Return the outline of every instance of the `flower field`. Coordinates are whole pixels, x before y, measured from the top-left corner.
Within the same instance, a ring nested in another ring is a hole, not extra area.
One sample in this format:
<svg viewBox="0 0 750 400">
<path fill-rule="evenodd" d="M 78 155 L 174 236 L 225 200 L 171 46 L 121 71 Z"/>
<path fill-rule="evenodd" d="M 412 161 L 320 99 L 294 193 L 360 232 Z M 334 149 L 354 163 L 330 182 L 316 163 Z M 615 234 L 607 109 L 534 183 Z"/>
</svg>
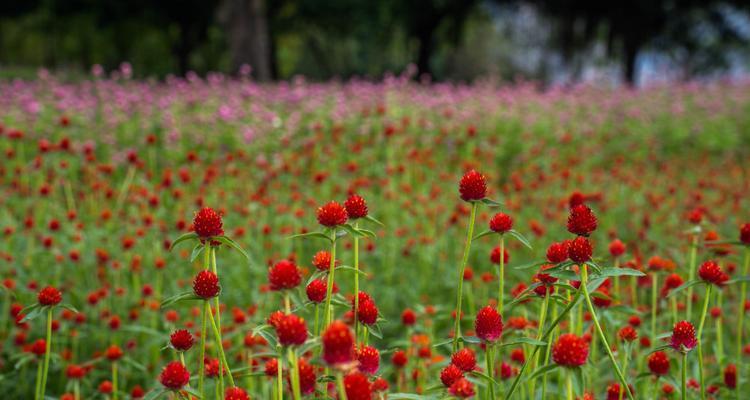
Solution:
<svg viewBox="0 0 750 400">
<path fill-rule="evenodd" d="M 265 85 L 218 75 L 155 82 L 113 78 L 66 83 L 46 75 L 32 81 L 0 81 L 0 272 L 3 282 L 0 294 L 0 399 L 409 399 L 741 399 L 750 388 L 750 301 L 747 287 L 750 274 L 750 81 L 696 83 L 628 89 L 597 86 L 540 89 L 529 83 L 502 87 L 494 83 L 420 85 L 398 76 L 380 82 L 310 83 L 303 80 Z"/>
</svg>

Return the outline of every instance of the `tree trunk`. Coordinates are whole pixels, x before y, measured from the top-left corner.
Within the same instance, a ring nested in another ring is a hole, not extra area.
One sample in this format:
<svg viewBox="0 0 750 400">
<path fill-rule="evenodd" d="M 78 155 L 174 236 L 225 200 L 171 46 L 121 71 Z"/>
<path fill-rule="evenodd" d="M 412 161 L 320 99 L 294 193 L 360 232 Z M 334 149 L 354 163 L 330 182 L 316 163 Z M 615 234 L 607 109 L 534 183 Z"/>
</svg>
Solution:
<svg viewBox="0 0 750 400">
<path fill-rule="evenodd" d="M 639 45 L 634 41 L 630 41 L 626 40 L 624 46 L 624 75 L 623 77 L 626 83 L 630 86 L 634 86 L 637 78 L 636 73 L 636 64 Z"/>
<path fill-rule="evenodd" d="M 232 70 L 237 72 L 244 63 L 252 67 L 254 77 L 260 81 L 268 81 L 272 79 L 271 66 L 271 51 L 266 12 L 264 0 L 231 0 L 226 3 L 223 19 L 229 30 L 229 37 L 230 57 Z"/>
</svg>

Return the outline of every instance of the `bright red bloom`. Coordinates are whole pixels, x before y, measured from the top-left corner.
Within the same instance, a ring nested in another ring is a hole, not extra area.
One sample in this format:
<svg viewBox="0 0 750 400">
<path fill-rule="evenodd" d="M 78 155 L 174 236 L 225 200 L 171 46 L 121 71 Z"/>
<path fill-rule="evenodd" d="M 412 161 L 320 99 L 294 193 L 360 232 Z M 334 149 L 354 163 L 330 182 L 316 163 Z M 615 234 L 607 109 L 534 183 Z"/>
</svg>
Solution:
<svg viewBox="0 0 750 400">
<path fill-rule="evenodd" d="M 378 350 L 371 346 L 364 346 L 357 351 L 357 360 L 359 363 L 359 370 L 364 373 L 370 375 L 375 375 L 379 369 L 380 359 L 380 355 Z"/>
<path fill-rule="evenodd" d="M 568 231 L 579 236 L 589 236 L 597 227 L 597 221 L 596 217 L 590 208 L 583 204 L 579 204 L 571 209 L 567 224 Z"/>
<path fill-rule="evenodd" d="M 440 375 L 440 379 L 442 383 L 445 387 L 450 387 L 453 383 L 459 379 L 464 377 L 464 373 L 460 368 L 453 364 L 449 364 L 448 366 L 442 369 Z"/>
<path fill-rule="evenodd" d="M 568 249 L 570 245 L 570 241 L 567 240 L 562 242 L 552 243 L 548 248 L 546 254 L 547 260 L 551 263 L 557 264 L 566 261 L 568 258 Z"/>
<path fill-rule="evenodd" d="M 475 170 L 470 170 L 462 177 L 459 183 L 459 191 L 461 199 L 465 201 L 470 201 L 485 199 L 487 189 L 486 184 L 486 180 L 484 176 Z"/>
<path fill-rule="evenodd" d="M 513 228 L 513 219 L 509 215 L 502 213 L 497 213 L 492 218 L 489 223 L 489 228 L 493 231 L 499 233 L 505 233 L 509 231 Z"/>
<path fill-rule="evenodd" d="M 568 251 L 568 255 L 571 260 L 577 263 L 584 263 L 590 260 L 592 255 L 593 249 L 591 244 L 587 238 L 583 236 L 579 236 L 571 242 Z"/>
<path fill-rule="evenodd" d="M 637 339 L 638 337 L 637 331 L 631 326 L 630 325 L 626 325 L 618 331 L 618 337 L 622 340 L 627 342 L 631 342 Z"/>
<path fill-rule="evenodd" d="M 354 360 L 354 339 L 350 328 L 342 322 L 337 320 L 331 323 L 327 329 L 322 333 L 323 354 L 323 358 L 327 364 L 335 366 L 335 365 L 348 363 Z"/>
<path fill-rule="evenodd" d="M 171 390 L 177 390 L 181 389 L 188 384 L 190 376 L 189 372 L 181 362 L 177 361 L 173 361 L 165 366 L 160 375 L 159 380 L 163 386 Z"/>
<path fill-rule="evenodd" d="M 389 387 L 388 381 L 381 377 L 379 377 L 375 379 L 375 380 L 372 384 L 372 390 L 375 392 L 384 392 L 388 391 Z"/>
<path fill-rule="evenodd" d="M 179 351 L 186 351 L 190 349 L 194 344 L 194 340 L 192 334 L 188 331 L 184 329 L 180 329 L 175 331 L 170 337 L 170 342 L 173 348 Z"/>
<path fill-rule="evenodd" d="M 619 383 L 612 383 L 607 389 L 607 400 L 620 400 L 620 395 L 621 389 L 623 394 L 623 398 L 627 397 L 626 393 L 628 392 L 622 389 Z M 636 395 L 634 389 L 629 383 L 628 387 L 632 395 Z"/>
<path fill-rule="evenodd" d="M 392 364 L 397 368 L 403 368 L 408 362 L 408 358 L 406 354 L 403 350 L 399 350 L 395 351 L 391 359 Z"/>
<path fill-rule="evenodd" d="M 318 270 L 323 271 L 327 271 L 330 269 L 331 255 L 329 252 L 322 250 L 316 253 L 313 257 L 312 263 Z"/>
<path fill-rule="evenodd" d="M 681 321 L 674 324 L 673 332 L 670 341 L 670 346 L 678 352 L 686 353 L 688 352 L 697 346 L 696 332 L 694 327 L 689 321 Z"/>
<path fill-rule="evenodd" d="M 265 363 L 264 368 L 264 374 L 267 376 L 272 377 L 276 377 L 278 372 L 278 360 L 275 358 L 271 358 Z"/>
<path fill-rule="evenodd" d="M 31 353 L 37 356 L 44 356 L 46 353 L 46 340 L 44 339 L 37 339 L 30 347 L 29 349 Z"/>
<path fill-rule="evenodd" d="M 243 388 L 236 387 L 226 388 L 224 399 L 227 400 L 250 400 L 250 398 Z"/>
<path fill-rule="evenodd" d="M 113 389 L 113 385 L 111 381 L 107 380 L 105 380 L 100 383 L 97 389 L 100 393 L 105 394 L 111 394 Z"/>
<path fill-rule="evenodd" d="M 722 286 L 730 277 L 725 273 L 717 263 L 713 261 L 705 261 L 699 268 L 698 273 L 701 279 L 711 284 Z"/>
<path fill-rule="evenodd" d="M 203 270 L 198 273 L 194 279 L 193 284 L 193 289 L 196 296 L 205 299 L 209 299 L 218 296 L 220 289 L 219 281 L 217 275 L 208 270 Z"/>
<path fill-rule="evenodd" d="M 670 366 L 670 362 L 666 353 L 662 351 L 656 351 L 649 356 L 647 361 L 648 363 L 648 367 L 652 374 L 658 376 L 663 376 L 668 374 Z"/>
<path fill-rule="evenodd" d="M 735 364 L 728 364 L 725 369 L 723 374 L 724 380 L 725 385 L 730 389 L 736 389 L 737 385 L 737 368 Z"/>
<path fill-rule="evenodd" d="M 357 372 L 353 372 L 344 377 L 344 386 L 347 400 L 371 400 L 372 394 L 372 389 L 371 384 L 368 379 L 364 374 Z"/>
<path fill-rule="evenodd" d="M 327 227 L 332 227 L 345 224 L 348 218 L 347 210 L 342 205 L 334 201 L 332 201 L 318 208 L 317 213 L 317 219 L 320 224 Z"/>
<path fill-rule="evenodd" d="M 499 265 L 500 263 L 500 246 L 498 245 L 493 248 L 491 253 L 490 256 L 490 261 L 494 264 Z M 503 261 L 506 265 L 509 261 L 509 253 L 506 247 L 503 250 Z"/>
<path fill-rule="evenodd" d="M 413 310 L 412 310 L 408 308 L 403 311 L 401 316 L 402 324 L 407 326 L 411 326 L 415 324 L 416 322 L 416 315 Z"/>
<path fill-rule="evenodd" d="M 280 344 L 283 346 L 298 346 L 304 344 L 308 336 L 308 330 L 304 319 L 294 314 L 288 314 L 281 318 L 275 326 L 276 333 Z"/>
<path fill-rule="evenodd" d="M 459 378 L 450 386 L 449 391 L 450 394 L 459 398 L 469 398 L 475 395 L 474 387 L 472 383 L 464 378 Z"/>
<path fill-rule="evenodd" d="M 579 337 L 574 334 L 568 333 L 560 336 L 555 343 L 552 349 L 552 357 L 555 363 L 564 367 L 578 367 L 583 365 L 586 363 L 589 351 L 589 344 L 583 338 Z"/>
<path fill-rule="evenodd" d="M 123 355 L 124 354 L 122 350 L 119 346 L 116 345 L 112 345 L 107 348 L 105 352 L 105 356 L 108 360 L 112 361 L 116 361 L 120 359 Z"/>
<path fill-rule="evenodd" d="M 358 321 L 366 325 L 374 325 L 377 321 L 378 313 L 378 309 L 374 301 L 370 298 L 364 298 L 360 296 L 357 313 L 357 317 Z M 365 292 L 360 292 L 360 295 L 364 293 Z"/>
<path fill-rule="evenodd" d="M 474 351 L 468 348 L 463 348 L 452 355 L 451 359 L 451 363 L 456 366 L 460 369 L 465 372 L 469 372 L 475 370 L 477 366 L 476 363 L 476 357 Z"/>
<path fill-rule="evenodd" d="M 687 217 L 688 221 L 696 225 L 701 223 L 703 216 L 703 212 L 701 208 L 696 208 L 687 213 Z"/>
<path fill-rule="evenodd" d="M 195 214 L 193 221 L 193 227 L 196 234 L 202 239 L 210 238 L 216 236 L 220 236 L 224 234 L 222 216 L 210 207 L 204 207 Z"/>
<path fill-rule="evenodd" d="M 302 277 L 299 268 L 292 261 L 286 260 L 281 260 L 271 267 L 268 272 L 268 277 L 271 290 L 276 291 L 292 289 L 299 285 L 301 282 Z"/>
<path fill-rule="evenodd" d="M 85 368 L 75 364 L 68 365 L 65 372 L 66 378 L 75 380 L 77 379 L 81 379 L 85 376 L 87 372 Z"/>
<path fill-rule="evenodd" d="M 368 214 L 368 208 L 365 200 L 360 196 L 356 194 L 353 194 L 345 201 L 344 206 L 349 218 L 354 219 L 365 218 Z"/>
<path fill-rule="evenodd" d="M 748 245 L 750 245 L 750 222 L 742 225 L 740 229 L 740 240 L 743 244 Z"/>
<path fill-rule="evenodd" d="M 306 288 L 306 293 L 309 300 L 315 303 L 321 303 L 325 300 L 327 293 L 327 282 L 322 279 L 316 279 L 311 281 Z"/>
<path fill-rule="evenodd" d="M 485 341 L 494 342 L 500 339 L 503 329 L 502 317 L 494 307 L 486 306 L 477 313 L 475 321 L 475 329 L 477 337 Z"/>
<path fill-rule="evenodd" d="M 664 296 L 668 295 L 670 291 L 679 287 L 684 283 L 683 279 L 677 273 L 673 273 L 669 275 L 665 278 L 664 285 L 661 290 L 661 295 Z"/>
<path fill-rule="evenodd" d="M 308 395 L 314 393 L 317 380 L 314 367 L 309 364 L 303 357 L 299 361 L 298 366 L 300 385 L 300 389 L 303 395 Z"/>
<path fill-rule="evenodd" d="M 612 256 L 616 258 L 624 254 L 626 247 L 624 243 L 620 240 L 619 239 L 615 239 L 610 243 L 609 247 L 609 251 Z"/>
<path fill-rule="evenodd" d="M 38 294 L 37 298 L 40 305 L 45 306 L 53 306 L 59 304 L 62 300 L 62 296 L 61 292 L 52 286 L 47 286 L 41 290 Z"/>
</svg>

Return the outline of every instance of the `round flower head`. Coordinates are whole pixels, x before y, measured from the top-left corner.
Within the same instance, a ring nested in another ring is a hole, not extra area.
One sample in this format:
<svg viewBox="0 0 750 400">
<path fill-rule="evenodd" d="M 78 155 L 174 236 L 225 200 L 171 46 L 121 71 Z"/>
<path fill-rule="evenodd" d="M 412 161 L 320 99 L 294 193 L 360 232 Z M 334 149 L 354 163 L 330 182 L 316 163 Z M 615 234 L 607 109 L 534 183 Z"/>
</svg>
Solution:
<svg viewBox="0 0 750 400">
<path fill-rule="evenodd" d="M 367 205 L 365 201 L 360 195 L 353 194 L 345 201 L 344 206 L 349 218 L 354 219 L 365 218 L 368 214 L 368 210 Z"/>
<path fill-rule="evenodd" d="M 342 322 L 337 320 L 331 323 L 322 335 L 323 355 L 323 359 L 328 365 L 335 366 L 352 362 L 354 358 L 354 339 L 350 328 Z"/>
<path fill-rule="evenodd" d="M 166 365 L 162 371 L 159 378 L 160 383 L 168 389 L 173 390 L 177 390 L 181 389 L 188 384 L 190 376 L 189 372 L 181 362 L 177 361 L 173 361 Z"/>
<path fill-rule="evenodd" d="M 119 346 L 115 345 L 110 345 L 105 351 L 105 356 L 108 360 L 112 361 L 116 361 L 120 359 L 123 355 L 124 354 L 122 350 Z"/>
<path fill-rule="evenodd" d="M 477 314 L 475 321 L 475 329 L 477 337 L 488 342 L 494 342 L 500 339 L 503 329 L 502 317 L 501 316 L 496 309 L 490 306 L 484 306 Z"/>
<path fill-rule="evenodd" d="M 46 340 L 44 339 L 37 339 L 30 347 L 29 349 L 31 353 L 37 356 L 43 356 L 46 352 Z"/>
<path fill-rule="evenodd" d="M 404 351 L 402 350 L 398 350 L 393 353 L 393 355 L 391 359 L 392 364 L 397 368 L 403 368 L 408 362 L 408 357 Z"/>
<path fill-rule="evenodd" d="M 445 387 L 449 387 L 457 380 L 464 377 L 464 373 L 460 368 L 453 364 L 449 364 L 448 366 L 442 369 L 440 375 L 440 379 L 442 383 Z"/>
<path fill-rule="evenodd" d="M 367 299 L 363 300 L 360 296 L 357 313 L 357 320 L 362 323 L 366 325 L 374 325 L 377 321 L 378 313 L 378 309 L 375 303 L 372 299 Z"/>
<path fill-rule="evenodd" d="M 308 333 L 306 324 L 304 319 L 294 314 L 287 314 L 276 323 L 275 328 L 279 343 L 283 346 L 298 346 L 304 344 L 307 339 Z"/>
<path fill-rule="evenodd" d="M 179 351 L 186 351 L 190 349 L 194 344 L 194 340 L 192 334 L 188 331 L 184 329 L 180 329 L 175 331 L 170 337 L 170 342 L 173 348 Z"/>
<path fill-rule="evenodd" d="M 698 273 L 701 279 L 711 284 L 718 285 L 720 286 L 726 283 L 727 280 L 729 280 L 729 276 L 725 273 L 717 263 L 713 261 L 705 261 L 699 268 Z"/>
<path fill-rule="evenodd" d="M 593 249 L 591 244 L 587 238 L 583 236 L 579 236 L 571 242 L 568 251 L 568 255 L 571 260 L 577 263 L 584 263 L 590 260 L 592 255 Z"/>
<path fill-rule="evenodd" d="M 509 215 L 502 213 L 497 213 L 492 218 L 489 223 L 490 230 L 499 233 L 505 233 L 509 231 L 513 228 L 513 219 Z"/>
<path fill-rule="evenodd" d="M 750 245 L 750 222 L 743 224 L 740 229 L 740 241 L 745 245 Z"/>
<path fill-rule="evenodd" d="M 402 312 L 401 319 L 403 325 L 410 326 L 414 325 L 416 322 L 416 315 L 415 313 L 412 309 L 408 308 Z"/>
<path fill-rule="evenodd" d="M 227 400 L 250 400 L 250 398 L 246 392 L 242 388 L 236 387 L 232 387 L 227 389 L 226 388 L 224 399 Z"/>
<path fill-rule="evenodd" d="M 624 254 L 626 247 L 624 243 L 620 240 L 619 239 L 615 239 L 610 243 L 609 247 L 609 251 L 613 258 L 614 257 L 618 257 Z"/>
<path fill-rule="evenodd" d="M 303 395 L 309 395 L 315 392 L 315 388 L 317 380 L 314 367 L 307 362 L 304 358 L 299 358 L 298 368 L 300 384 L 300 388 Z"/>
<path fill-rule="evenodd" d="M 689 321 L 681 321 L 674 324 L 673 332 L 670 341 L 670 346 L 675 350 L 682 353 L 686 353 L 688 352 L 697 346 L 696 332 L 694 327 Z"/>
<path fill-rule="evenodd" d="M 264 374 L 269 377 L 275 377 L 277 376 L 278 368 L 278 361 L 276 358 L 272 358 L 267 361 L 266 362 L 264 366 Z"/>
<path fill-rule="evenodd" d="M 585 364 L 589 353 L 589 345 L 583 338 L 579 337 L 574 334 L 568 333 L 560 336 L 555 343 L 552 349 L 552 357 L 555 363 L 564 367 L 578 367 Z"/>
<path fill-rule="evenodd" d="M 368 378 L 364 374 L 357 372 L 353 372 L 344 377 L 344 386 L 347 400 L 371 400 L 372 396 L 372 388 Z"/>
<path fill-rule="evenodd" d="M 318 208 L 317 213 L 317 219 L 320 224 L 326 227 L 332 227 L 345 224 L 347 222 L 348 216 L 346 209 L 340 204 L 334 201 L 332 201 Z"/>
<path fill-rule="evenodd" d="M 486 180 L 484 176 L 475 170 L 470 170 L 462 177 L 459 183 L 459 191 L 461 199 L 465 201 L 473 201 L 485 198 L 487 189 L 486 184 Z"/>
<path fill-rule="evenodd" d="M 648 356 L 648 367 L 652 374 L 658 376 L 663 376 L 668 374 L 670 366 L 670 362 L 666 353 L 662 351 L 657 351 Z"/>
<path fill-rule="evenodd" d="M 275 264 L 269 269 L 268 276 L 271 290 L 276 291 L 292 289 L 299 285 L 301 282 L 302 277 L 299 269 L 292 261 L 286 260 L 281 260 Z"/>
<path fill-rule="evenodd" d="M 623 341 L 627 342 L 631 342 L 637 339 L 638 337 L 637 331 L 631 326 L 630 325 L 626 325 L 618 331 L 618 337 Z"/>
<path fill-rule="evenodd" d="M 373 347 L 369 346 L 364 346 L 357 351 L 357 360 L 359 363 L 358 369 L 362 372 L 369 375 L 375 375 L 379 369 L 380 357 L 379 351 Z"/>
<path fill-rule="evenodd" d="M 201 239 L 205 239 L 217 236 L 220 236 L 224 234 L 223 227 L 222 216 L 210 207 L 204 207 L 196 213 L 193 222 L 193 227 L 195 232 Z"/>
<path fill-rule="evenodd" d="M 723 374 L 724 378 L 724 382 L 726 386 L 730 389 L 736 389 L 737 385 L 737 368 L 735 364 L 728 364 L 725 369 Z"/>
<path fill-rule="evenodd" d="M 43 306 L 53 306 L 59 304 L 62 300 L 62 296 L 59 290 L 51 286 L 47 286 L 41 290 L 38 294 L 37 299 L 39 304 Z"/>
<path fill-rule="evenodd" d="M 306 288 L 306 293 L 310 301 L 317 304 L 321 303 L 325 300 L 327 293 L 327 282 L 322 279 L 316 279 L 311 281 Z"/>
<path fill-rule="evenodd" d="M 471 382 L 464 378 L 459 378 L 451 385 L 449 389 L 449 393 L 454 396 L 460 398 L 469 398 L 475 395 L 474 387 Z"/>
<path fill-rule="evenodd" d="M 567 228 L 569 232 L 581 236 L 589 236 L 597 227 L 597 221 L 596 217 L 590 208 L 583 204 L 580 204 L 571 208 L 569 218 L 568 216 Z"/>
<path fill-rule="evenodd" d="M 679 287 L 684 283 L 683 279 L 677 273 L 673 273 L 669 275 L 665 278 L 664 286 L 661 291 L 662 296 L 668 295 L 670 291 Z"/>
<path fill-rule="evenodd" d="M 193 282 L 193 289 L 196 296 L 205 299 L 209 299 L 218 296 L 220 289 L 218 277 L 212 271 L 204 270 L 197 274 Z"/>
<path fill-rule="evenodd" d="M 316 253 L 313 257 L 312 263 L 318 270 L 323 271 L 327 271 L 330 269 L 331 255 L 329 252 L 322 250 Z"/>
<path fill-rule="evenodd" d="M 561 242 L 553 243 L 548 247 L 546 255 L 548 261 L 555 264 L 562 263 L 568 259 L 568 252 L 570 241 L 565 241 Z"/>
<path fill-rule="evenodd" d="M 452 355 L 451 359 L 451 363 L 456 366 L 462 371 L 466 372 L 470 372 L 476 369 L 476 357 L 474 351 L 468 348 L 463 348 Z"/>
</svg>

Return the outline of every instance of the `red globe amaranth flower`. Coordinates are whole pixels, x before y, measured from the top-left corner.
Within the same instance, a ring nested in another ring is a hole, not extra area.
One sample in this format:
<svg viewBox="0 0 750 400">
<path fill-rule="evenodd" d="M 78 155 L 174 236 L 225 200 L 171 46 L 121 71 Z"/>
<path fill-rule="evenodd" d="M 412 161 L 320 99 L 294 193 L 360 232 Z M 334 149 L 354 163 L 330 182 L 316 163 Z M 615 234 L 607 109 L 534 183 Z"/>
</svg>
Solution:
<svg viewBox="0 0 750 400">
<path fill-rule="evenodd" d="M 46 352 L 46 340 L 44 339 L 38 339 L 30 346 L 29 351 L 33 354 L 37 356 L 44 356 Z"/>
<path fill-rule="evenodd" d="M 347 400 L 371 400 L 372 396 L 372 389 L 371 384 L 368 379 L 364 374 L 357 372 L 353 372 L 344 377 L 344 386 Z"/>
<path fill-rule="evenodd" d="M 345 201 L 344 206 L 349 218 L 354 219 L 365 218 L 368 214 L 368 208 L 365 200 L 360 196 L 356 194 L 353 194 Z"/>
<path fill-rule="evenodd" d="M 474 351 L 468 348 L 463 348 L 452 355 L 451 359 L 451 363 L 456 366 L 460 369 L 465 372 L 470 372 L 476 369 L 476 357 Z"/>
<path fill-rule="evenodd" d="M 713 261 L 705 261 L 699 268 L 698 273 L 700 278 L 708 283 L 721 286 L 729 280 L 729 276 L 725 273 L 717 263 Z"/>
<path fill-rule="evenodd" d="M 378 309 L 374 301 L 370 298 L 366 298 L 364 299 L 360 296 L 357 313 L 357 320 L 362 323 L 366 325 L 374 325 L 377 321 L 378 313 Z M 361 291 L 360 294 L 364 294 Z"/>
<path fill-rule="evenodd" d="M 276 291 L 292 289 L 299 285 L 301 282 L 302 277 L 299 269 L 292 261 L 286 260 L 281 260 L 275 264 L 269 269 L 268 276 L 271 290 Z"/>
<path fill-rule="evenodd" d="M 736 389 L 737 385 L 737 368 L 735 364 L 728 364 L 725 369 L 723 374 L 724 380 L 725 385 L 730 389 Z"/>
<path fill-rule="evenodd" d="M 701 208 L 696 208 L 687 213 L 687 217 L 688 221 L 696 225 L 701 223 L 703 216 L 703 212 Z"/>
<path fill-rule="evenodd" d="M 123 355 L 124 354 L 122 350 L 119 346 L 115 345 L 110 345 L 105 351 L 105 356 L 108 360 L 112 361 L 116 361 L 120 359 Z"/>
<path fill-rule="evenodd" d="M 266 321 L 268 325 L 270 325 L 274 328 L 278 326 L 278 325 L 284 317 L 286 315 L 281 311 L 276 311 L 272 313 L 271 313 L 267 319 Z"/>
<path fill-rule="evenodd" d="M 416 322 L 416 316 L 415 312 L 411 309 L 408 308 L 403 311 L 401 316 L 402 324 L 406 326 L 411 326 L 415 324 Z"/>
<path fill-rule="evenodd" d="M 449 364 L 449 365 L 441 370 L 440 375 L 440 379 L 442 383 L 445 387 L 449 387 L 456 381 L 464 377 L 464 373 L 460 368 L 453 364 Z"/>
<path fill-rule="evenodd" d="M 661 295 L 664 296 L 668 295 L 670 291 L 679 287 L 684 283 L 683 279 L 677 273 L 673 273 L 669 275 L 665 278 L 664 285 L 661 290 Z"/>
<path fill-rule="evenodd" d="M 323 359 L 327 364 L 332 366 L 349 363 L 354 360 L 354 341 L 352 333 L 349 327 L 342 322 L 337 320 L 331 323 L 327 329 L 322 333 L 323 355 Z"/>
<path fill-rule="evenodd" d="M 480 200 L 486 197 L 486 180 L 484 176 L 475 170 L 470 170 L 462 177 L 459 183 L 459 191 L 461 199 L 465 201 L 471 201 Z"/>
<path fill-rule="evenodd" d="M 670 341 L 670 346 L 677 351 L 685 354 L 697 346 L 696 332 L 694 327 L 689 321 L 681 321 L 674 324 L 673 332 Z"/>
<path fill-rule="evenodd" d="M 327 282 L 322 279 L 316 279 L 311 281 L 306 288 L 306 293 L 310 301 L 314 303 L 321 303 L 325 300 L 327 293 Z"/>
<path fill-rule="evenodd" d="M 316 253 L 313 257 L 312 263 L 318 270 L 323 271 L 328 271 L 330 268 L 331 259 L 331 255 L 328 251 L 321 250 Z"/>
<path fill-rule="evenodd" d="M 568 251 L 568 255 L 571 260 L 579 264 L 587 262 L 591 259 L 593 249 L 591 244 L 587 238 L 583 236 L 579 236 L 571 242 Z"/>
<path fill-rule="evenodd" d="M 739 238 L 742 243 L 746 245 L 750 245 L 750 222 L 742 225 L 740 229 L 740 236 Z"/>
<path fill-rule="evenodd" d="M 498 265 L 500 264 L 500 246 L 498 245 L 493 248 L 490 255 L 490 260 L 493 264 Z M 504 264 L 508 264 L 509 260 L 509 253 L 506 247 L 503 250 L 503 262 Z"/>
<path fill-rule="evenodd" d="M 233 387 L 226 389 L 225 393 L 224 400 L 250 400 L 248 395 L 242 388 L 236 387 Z"/>
<path fill-rule="evenodd" d="M 379 369 L 380 359 L 380 355 L 378 350 L 373 347 L 369 346 L 365 346 L 357 351 L 357 360 L 359 363 L 358 369 L 363 373 L 370 375 L 375 375 Z"/>
<path fill-rule="evenodd" d="M 408 362 L 408 358 L 406 354 L 403 350 L 399 350 L 395 351 L 391 359 L 392 364 L 397 368 L 403 368 Z"/>
<path fill-rule="evenodd" d="M 568 333 L 560 336 L 555 343 L 552 349 L 552 357 L 555 363 L 564 367 L 578 367 L 585 364 L 589 353 L 589 344 L 583 338 L 579 337 L 574 334 Z"/>
<path fill-rule="evenodd" d="M 100 383 L 97 389 L 100 393 L 105 394 L 111 394 L 113 390 L 113 385 L 111 381 L 107 380 L 105 380 Z"/>
<path fill-rule="evenodd" d="M 597 227 L 597 221 L 596 217 L 590 208 L 583 204 L 580 204 L 571 208 L 567 223 L 567 228 L 569 232 L 581 236 L 589 236 Z"/>
<path fill-rule="evenodd" d="M 317 219 L 320 224 L 326 227 L 332 227 L 345 224 L 348 218 L 347 210 L 342 205 L 334 201 L 332 201 L 318 208 L 317 213 Z"/>
<path fill-rule="evenodd" d="M 208 270 L 203 270 L 198 273 L 194 279 L 193 284 L 193 289 L 196 296 L 205 299 L 209 299 L 218 296 L 220 289 L 219 281 L 217 275 Z"/>
<path fill-rule="evenodd" d="M 571 241 L 567 240 L 562 242 L 552 243 L 548 248 L 546 254 L 547 260 L 551 263 L 556 264 L 564 262 L 568 259 L 568 251 Z"/>
<path fill-rule="evenodd" d="M 264 374 L 269 377 L 276 377 L 278 372 L 278 360 L 275 358 L 271 358 L 265 363 L 264 368 Z"/>
<path fill-rule="evenodd" d="M 181 362 L 177 361 L 173 361 L 165 366 L 160 375 L 159 380 L 162 385 L 171 390 L 177 390 L 181 389 L 188 384 L 190 377 L 189 372 Z"/>
<path fill-rule="evenodd" d="M 221 236 L 224 234 L 222 216 L 210 207 L 204 207 L 195 214 L 193 221 L 193 227 L 196 234 L 202 239 L 206 239 L 217 236 Z"/>
<path fill-rule="evenodd" d="M 65 374 L 67 378 L 73 380 L 82 379 L 86 374 L 87 370 L 83 367 L 75 364 L 70 364 L 66 369 Z"/>
<path fill-rule="evenodd" d="M 500 339 L 503 329 L 502 317 L 496 309 L 490 306 L 486 306 L 479 311 L 475 319 L 475 331 L 477 336 L 482 340 L 489 342 L 494 342 Z"/>
<path fill-rule="evenodd" d="M 513 219 L 509 215 L 502 213 L 497 213 L 492 218 L 489 223 L 489 228 L 493 231 L 499 233 L 505 233 L 509 231 L 513 228 Z"/>
<path fill-rule="evenodd" d="M 139 385 L 135 385 L 131 391 L 130 395 L 132 399 L 140 399 L 144 397 L 145 395 L 145 390 Z"/>
<path fill-rule="evenodd" d="M 389 390 L 389 386 L 388 381 L 381 377 L 379 377 L 375 379 L 375 380 L 372 384 L 372 390 L 375 392 L 386 392 Z"/>
<path fill-rule="evenodd" d="M 627 391 L 621 388 L 620 383 L 613 383 L 607 387 L 607 400 L 620 400 L 620 392 L 622 391 L 622 398 L 628 397 L 626 396 Z M 628 388 L 635 397 L 635 392 L 633 387 L 629 383 Z"/>
<path fill-rule="evenodd" d="M 317 379 L 314 367 L 309 364 L 303 357 L 299 361 L 298 366 L 300 385 L 300 389 L 303 395 L 308 395 L 314 393 L 316 385 Z"/>
<path fill-rule="evenodd" d="M 629 342 L 635 341 L 638 337 L 637 331 L 631 326 L 630 325 L 626 325 L 618 331 L 618 336 L 622 341 Z"/>
<path fill-rule="evenodd" d="M 460 398 L 469 398 L 475 395 L 474 387 L 471 382 L 464 378 L 459 378 L 451 385 L 449 389 L 449 393 L 454 396 Z"/>
<path fill-rule="evenodd" d="M 307 339 L 308 335 L 307 327 L 304 319 L 294 314 L 288 314 L 281 318 L 274 327 L 280 344 L 285 347 L 290 346 L 298 346 L 304 344 Z"/>
<path fill-rule="evenodd" d="M 626 247 L 624 243 L 620 240 L 619 239 L 615 239 L 610 243 L 609 247 L 609 251 L 612 256 L 616 258 L 621 256 L 625 253 Z"/>
<path fill-rule="evenodd" d="M 178 351 L 186 351 L 190 349 L 194 344 L 194 340 L 192 334 L 188 331 L 184 329 L 180 329 L 175 331 L 170 337 L 170 342 L 173 348 Z"/>
<path fill-rule="evenodd" d="M 59 304 L 62 300 L 62 296 L 61 292 L 52 286 L 47 286 L 41 290 L 38 294 L 37 298 L 40 305 L 45 306 L 53 306 Z"/>
<path fill-rule="evenodd" d="M 656 351 L 649 356 L 647 361 L 648 363 L 648 367 L 652 374 L 658 376 L 662 376 L 667 375 L 669 371 L 670 365 L 668 357 L 666 353 L 662 351 Z"/>
</svg>

